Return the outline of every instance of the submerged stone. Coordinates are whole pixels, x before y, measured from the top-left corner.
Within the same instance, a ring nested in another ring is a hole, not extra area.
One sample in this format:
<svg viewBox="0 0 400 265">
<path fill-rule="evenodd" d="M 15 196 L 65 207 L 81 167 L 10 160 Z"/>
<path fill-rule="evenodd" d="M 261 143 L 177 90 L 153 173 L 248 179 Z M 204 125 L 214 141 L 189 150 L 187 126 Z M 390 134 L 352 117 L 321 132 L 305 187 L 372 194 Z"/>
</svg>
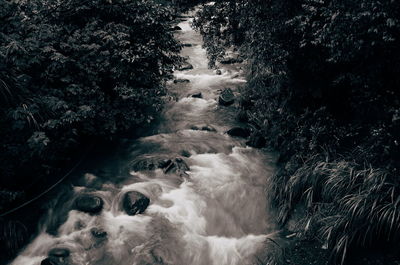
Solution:
<svg viewBox="0 0 400 265">
<path fill-rule="evenodd" d="M 231 136 L 237 137 L 241 137 L 245 138 L 249 137 L 251 132 L 249 128 L 235 127 L 227 131 L 227 134 Z"/>
<path fill-rule="evenodd" d="M 64 264 L 57 259 L 58 258 L 52 257 L 47 257 L 49 258 L 44 258 L 46 259 L 42 260 L 40 264 L 43 265 L 59 265 Z"/>
<path fill-rule="evenodd" d="M 132 216 L 133 215 L 140 214 L 144 212 L 148 206 L 151 200 L 141 193 L 136 191 L 130 191 L 126 193 L 125 194 L 123 198 L 123 208 L 127 214 Z"/>
<path fill-rule="evenodd" d="M 190 157 L 191 156 L 190 152 L 186 150 L 183 150 L 180 152 L 183 157 Z"/>
<path fill-rule="evenodd" d="M 225 88 L 221 93 L 219 97 L 219 101 L 218 101 L 220 105 L 227 106 L 233 104 L 235 99 L 233 92 L 230 88 Z"/>
<path fill-rule="evenodd" d="M 103 207 L 103 200 L 99 197 L 94 195 L 88 194 L 83 194 L 78 196 L 75 200 L 75 209 L 79 210 L 80 211 L 88 213 L 93 213 L 91 214 L 97 213 L 101 211 Z"/>
<path fill-rule="evenodd" d="M 229 64 L 242 63 L 243 61 L 243 59 L 239 58 L 229 57 L 227 57 L 220 60 L 221 65 L 222 64 Z"/>
<path fill-rule="evenodd" d="M 215 132 L 216 130 L 216 129 L 209 125 L 204 125 L 206 126 L 202 126 L 201 129 L 203 131 Z"/>
<path fill-rule="evenodd" d="M 188 79 L 176 79 L 175 78 L 174 83 L 190 83 L 190 80 Z"/>
<path fill-rule="evenodd" d="M 192 93 L 191 97 L 196 98 L 202 98 L 202 93 L 200 92 L 197 93 L 193 94 Z"/>
<path fill-rule="evenodd" d="M 104 230 L 100 228 L 92 228 L 90 231 L 93 237 L 97 238 L 101 238 L 102 239 L 106 237 L 107 237 L 107 232 Z"/>
<path fill-rule="evenodd" d="M 64 257 L 64 258 L 69 256 L 70 254 L 70 250 L 65 248 L 54 248 L 49 251 L 48 256 L 57 257 Z"/>
<path fill-rule="evenodd" d="M 193 69 L 193 65 L 189 63 L 184 63 L 176 69 L 179 71 L 189 70 Z"/>
<path fill-rule="evenodd" d="M 217 74 L 215 75 L 222 75 L 222 71 L 219 69 L 218 70 L 217 69 L 215 73 Z"/>
</svg>

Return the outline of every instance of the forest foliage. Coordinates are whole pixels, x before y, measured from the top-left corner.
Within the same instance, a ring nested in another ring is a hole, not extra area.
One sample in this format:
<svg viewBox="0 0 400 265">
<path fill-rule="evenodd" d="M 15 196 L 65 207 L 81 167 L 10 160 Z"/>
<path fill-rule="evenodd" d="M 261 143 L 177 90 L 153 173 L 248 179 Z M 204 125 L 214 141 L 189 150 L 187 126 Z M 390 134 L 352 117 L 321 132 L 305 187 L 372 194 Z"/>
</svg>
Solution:
<svg viewBox="0 0 400 265">
<path fill-rule="evenodd" d="M 14 201 L 25 196 L 25 192 L 42 176 L 58 173 L 54 169 L 70 167 L 74 157 L 81 155 L 86 145 L 96 139 L 110 139 L 117 135 L 128 133 L 153 121 L 162 108 L 162 97 L 165 93 L 164 83 L 171 75 L 173 66 L 179 62 L 180 44 L 174 39 L 170 28 L 175 15 L 174 9 L 167 5 L 162 5 L 156 1 L 90 0 L 40 0 L 26 1 L 0 0 L 0 144 L 1 148 L 0 161 L 0 211 L 4 211 Z"/>
<path fill-rule="evenodd" d="M 244 91 L 244 101 L 252 103 L 245 106 L 247 112 L 261 128 L 271 147 L 280 152 L 279 161 L 280 168 L 272 180 L 271 197 L 280 211 L 280 223 L 285 224 L 300 204 L 306 207 L 302 230 L 306 234 L 311 234 L 332 250 L 334 262 L 343 263 L 350 252 L 357 247 L 374 247 L 399 241 L 400 233 L 400 180 L 398 175 L 400 167 L 400 2 L 391 0 L 384 1 L 366 0 L 355 1 L 349 0 L 256 0 L 252 1 L 228 0 L 205 5 L 194 22 L 195 27 L 202 33 L 212 66 L 233 46 L 238 47 L 248 63 L 248 83 Z"/>
</svg>

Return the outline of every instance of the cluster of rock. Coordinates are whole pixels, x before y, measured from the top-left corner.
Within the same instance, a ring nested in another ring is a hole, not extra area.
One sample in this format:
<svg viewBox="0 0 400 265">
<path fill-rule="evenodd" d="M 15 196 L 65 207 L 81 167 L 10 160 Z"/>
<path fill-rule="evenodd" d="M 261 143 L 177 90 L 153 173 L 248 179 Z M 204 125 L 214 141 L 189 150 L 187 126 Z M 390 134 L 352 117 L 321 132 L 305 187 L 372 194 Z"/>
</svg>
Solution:
<svg viewBox="0 0 400 265">
<path fill-rule="evenodd" d="M 43 260 L 42 259 L 41 265 L 67 265 L 70 254 L 70 250 L 65 248 L 52 248 L 48 253 L 48 257 Z"/>
<path fill-rule="evenodd" d="M 260 131 L 253 127 L 246 126 L 244 127 L 235 127 L 227 131 L 227 134 L 231 136 L 236 137 L 248 138 L 247 145 L 256 148 L 262 148 L 266 146 L 266 140 Z M 218 103 L 223 106 L 228 106 L 232 105 L 235 101 L 235 96 L 233 92 L 230 88 L 225 88 L 220 94 L 218 99 Z M 250 106 L 247 105 L 252 104 L 242 100 L 240 103 L 241 110 L 238 113 L 237 117 L 240 122 L 244 123 L 248 123 L 248 117 L 246 109 Z"/>
</svg>

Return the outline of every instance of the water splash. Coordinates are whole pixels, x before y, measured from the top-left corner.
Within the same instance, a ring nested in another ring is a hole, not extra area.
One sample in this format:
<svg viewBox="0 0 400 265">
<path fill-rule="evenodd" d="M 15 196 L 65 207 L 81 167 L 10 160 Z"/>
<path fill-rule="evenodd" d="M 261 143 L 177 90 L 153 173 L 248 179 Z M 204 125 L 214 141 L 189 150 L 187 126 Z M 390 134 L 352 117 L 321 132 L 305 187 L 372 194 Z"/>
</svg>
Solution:
<svg viewBox="0 0 400 265">
<path fill-rule="evenodd" d="M 268 203 L 264 194 L 266 177 L 273 173 L 273 158 L 260 151 L 245 146 L 244 141 L 227 136 L 224 132 L 236 123 L 234 119 L 235 109 L 231 107 L 220 108 L 217 103 L 218 93 L 228 86 L 236 93 L 245 80 L 239 65 L 221 70 L 221 76 L 207 68 L 208 63 L 206 53 L 202 46 L 201 36 L 190 27 L 192 18 L 178 23 L 182 30 L 176 33 L 176 38 L 193 46 L 183 48 L 182 55 L 187 56 L 194 69 L 175 73 L 175 78 L 191 80 L 188 84 L 170 82 L 169 92 L 176 96 L 177 100 L 168 104 L 163 115 L 164 119 L 159 128 L 161 133 L 129 142 L 125 148 L 130 151 L 126 161 L 111 161 L 98 167 L 107 173 L 107 177 L 91 173 L 86 173 L 72 190 L 73 195 L 66 199 L 60 196 L 60 209 L 50 209 L 46 224 L 61 222 L 52 235 L 45 226 L 38 235 L 11 264 L 16 265 L 38 265 L 48 255 L 48 251 L 55 247 L 68 248 L 71 253 L 68 264 L 103 264 L 140 265 L 144 264 L 199 265 L 231 265 L 256 264 L 257 251 L 265 249 L 268 234 L 276 230 L 273 219 L 269 214 Z M 190 168 L 185 174 L 168 173 L 158 168 L 132 169 L 133 165 L 141 161 L 158 161 L 162 159 L 175 159 L 177 156 L 183 158 Z M 123 210 L 121 202 L 125 193 L 131 191 L 139 191 L 150 199 L 150 205 L 143 214 L 129 216 Z M 100 214 L 88 214 L 73 209 L 74 200 L 80 193 L 90 193 L 102 198 L 104 205 Z M 194 98 L 189 95 L 202 92 L 202 98 Z M 98 235 L 92 231 L 101 231 Z"/>
</svg>

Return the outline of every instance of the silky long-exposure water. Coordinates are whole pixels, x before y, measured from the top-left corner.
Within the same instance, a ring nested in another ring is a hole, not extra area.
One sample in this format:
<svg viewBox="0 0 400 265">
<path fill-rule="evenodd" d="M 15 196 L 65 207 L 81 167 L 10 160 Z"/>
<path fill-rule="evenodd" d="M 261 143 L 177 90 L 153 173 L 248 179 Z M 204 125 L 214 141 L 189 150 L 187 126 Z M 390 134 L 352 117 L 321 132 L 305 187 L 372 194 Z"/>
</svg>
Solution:
<svg viewBox="0 0 400 265">
<path fill-rule="evenodd" d="M 265 192 L 266 179 L 273 173 L 273 158 L 264 152 L 246 146 L 245 140 L 228 136 L 225 132 L 237 124 L 234 118 L 236 110 L 235 106 L 218 106 L 218 96 L 222 89 L 229 87 L 237 94 L 238 88 L 245 83 L 240 64 L 221 68 L 222 74 L 218 75 L 207 67 L 208 63 L 206 53 L 202 46 L 201 36 L 191 28 L 191 13 L 177 25 L 183 29 L 175 33 L 178 40 L 192 45 L 183 48 L 182 55 L 188 57 L 194 69 L 183 71 L 175 71 L 175 79 L 187 79 L 191 82 L 167 84 L 172 99 L 167 103 L 156 135 L 123 142 L 129 154 L 125 162 L 118 161 L 118 170 L 108 169 L 106 165 L 98 164 L 99 169 L 104 167 L 112 177 L 102 178 L 92 172 L 87 172 L 73 189 L 72 196 L 55 199 L 54 208 L 49 211 L 45 224 L 38 235 L 19 255 L 11 264 L 16 265 L 38 265 L 48 256 L 48 252 L 54 248 L 68 249 L 70 253 L 63 264 L 135 265 L 144 264 L 199 265 L 231 265 L 256 264 L 260 259 L 260 253 L 265 252 L 267 238 L 276 228 L 270 214 Z M 150 199 L 150 204 L 143 213 L 129 217 L 122 208 L 122 198 L 127 191 L 139 191 Z M 102 211 L 96 215 L 75 210 L 72 206 L 76 197 L 83 192 L 101 197 L 104 203 Z M 189 169 L 168 172 L 152 166 L 152 161 L 172 160 L 177 159 L 186 163 Z M 63 220 L 51 234 L 49 227 L 58 221 Z M 200 92 L 203 97 L 199 98 L 190 96 Z M 101 232 L 93 234 L 94 228 Z"/>
</svg>

